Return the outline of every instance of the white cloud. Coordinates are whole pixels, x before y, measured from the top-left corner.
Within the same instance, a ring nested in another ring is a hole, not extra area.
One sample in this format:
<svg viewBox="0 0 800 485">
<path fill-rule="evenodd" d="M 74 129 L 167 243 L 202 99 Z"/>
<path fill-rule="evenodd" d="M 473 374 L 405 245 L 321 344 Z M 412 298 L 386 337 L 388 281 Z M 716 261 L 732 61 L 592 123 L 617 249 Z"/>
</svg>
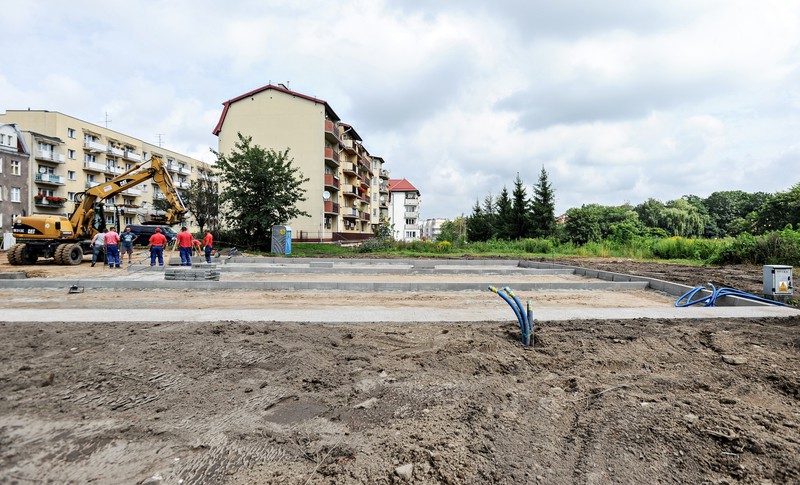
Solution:
<svg viewBox="0 0 800 485">
<path fill-rule="evenodd" d="M 425 2 L 410 0 L 311 2 L 238 0 L 222 3 L 210 0 L 124 3 L 89 1 L 79 4 L 31 0 L 16 5 L 13 16 L 0 16 L 0 43 L 6 46 L 0 78 L 0 108 L 57 110 L 98 124 L 108 111 L 114 129 L 153 142 L 161 132 L 168 148 L 209 161 L 217 139 L 211 135 L 224 101 L 271 82 L 290 82 L 290 88 L 326 100 L 343 119 L 357 128 L 370 152 L 385 157 L 393 177 L 406 177 L 423 192 L 423 217 L 449 217 L 470 212 L 474 202 L 511 185 L 519 172 L 529 191 L 544 165 L 556 191 L 558 212 L 586 203 L 638 203 L 651 196 L 666 201 L 688 193 L 705 196 L 716 190 L 778 191 L 793 185 L 800 162 L 796 135 L 800 128 L 800 4 L 791 0 L 675 0 L 668 2 L 617 0 L 599 3 L 580 1 Z"/>
</svg>

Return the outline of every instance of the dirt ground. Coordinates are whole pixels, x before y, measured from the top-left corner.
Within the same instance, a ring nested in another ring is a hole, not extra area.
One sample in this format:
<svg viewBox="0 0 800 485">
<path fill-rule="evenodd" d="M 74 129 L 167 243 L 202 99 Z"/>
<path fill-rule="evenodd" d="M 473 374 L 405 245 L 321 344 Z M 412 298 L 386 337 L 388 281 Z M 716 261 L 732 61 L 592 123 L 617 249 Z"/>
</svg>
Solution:
<svg viewBox="0 0 800 485">
<path fill-rule="evenodd" d="M 315 324 L 219 322 L 0 324 L 0 483 L 165 483 L 286 484 L 395 483 L 798 483 L 800 477 L 800 317 L 778 319 L 652 320 L 591 320 L 539 324 L 533 350 L 519 346 L 519 329 L 511 324 Z M 577 264 L 697 285 L 710 281 L 754 292 L 760 290 L 761 268 L 693 268 L 584 259 Z M 4 303 L 2 312 L 21 306 L 44 305 L 51 299 L 31 294 L 32 301 Z M 29 269 L 48 275 L 48 264 Z M 134 304 L 149 306 L 139 294 Z M 370 306 L 381 300 L 370 294 Z"/>
</svg>

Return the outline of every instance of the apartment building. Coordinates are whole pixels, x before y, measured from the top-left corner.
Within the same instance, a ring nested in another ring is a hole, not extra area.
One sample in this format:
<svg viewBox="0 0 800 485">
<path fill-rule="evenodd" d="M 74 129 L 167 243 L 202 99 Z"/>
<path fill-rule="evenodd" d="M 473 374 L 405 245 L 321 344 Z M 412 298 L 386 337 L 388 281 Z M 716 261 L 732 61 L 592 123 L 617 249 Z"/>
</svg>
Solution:
<svg viewBox="0 0 800 485">
<path fill-rule="evenodd" d="M 389 219 L 393 226 L 393 236 L 395 240 L 402 241 L 411 241 L 420 239 L 419 212 L 421 200 L 419 190 L 414 187 L 407 179 L 390 179 L 388 182 L 389 200 Z"/>
<path fill-rule="evenodd" d="M 11 233 L 13 216 L 28 214 L 26 203 L 30 197 L 30 179 L 29 150 L 21 133 L 15 124 L 0 124 L 0 234 Z M 8 242 L 4 242 L 5 247 Z"/>
<path fill-rule="evenodd" d="M 421 237 L 422 239 L 430 241 L 436 241 L 441 231 L 442 226 L 448 219 L 436 218 L 431 219 L 425 219 L 419 224 Z"/>
<path fill-rule="evenodd" d="M 385 162 L 382 157 L 371 155 L 354 127 L 343 122 L 326 101 L 289 90 L 286 86 L 270 84 L 222 103 L 223 110 L 218 123 L 213 132 L 219 139 L 219 153 L 230 153 L 238 140 L 238 134 L 251 137 L 254 145 L 281 152 L 289 148 L 289 156 L 304 178 L 310 179 L 303 185 L 306 200 L 297 202 L 297 208 L 311 215 L 286 222 L 293 230 L 292 238 L 297 241 L 341 241 L 366 239 L 372 236 L 381 219 L 388 217 L 388 186 L 389 172 L 384 168 Z"/>
<path fill-rule="evenodd" d="M 146 161 L 153 155 L 158 155 L 167 163 L 170 173 L 179 192 L 189 188 L 191 182 L 200 178 L 210 177 L 215 180 L 212 167 L 203 162 L 132 137 L 61 113 L 43 110 L 8 110 L 0 116 L 0 123 L 14 123 L 19 128 L 22 138 L 30 149 L 26 164 L 30 167 L 30 194 L 21 195 L 22 214 L 56 214 L 69 216 L 75 208 L 73 202 L 77 194 L 89 188 L 109 180 Z M 145 222 L 163 214 L 154 202 L 165 197 L 154 182 L 147 181 L 104 201 L 106 224 L 123 226 Z M 197 226 L 190 214 L 186 226 Z"/>
</svg>

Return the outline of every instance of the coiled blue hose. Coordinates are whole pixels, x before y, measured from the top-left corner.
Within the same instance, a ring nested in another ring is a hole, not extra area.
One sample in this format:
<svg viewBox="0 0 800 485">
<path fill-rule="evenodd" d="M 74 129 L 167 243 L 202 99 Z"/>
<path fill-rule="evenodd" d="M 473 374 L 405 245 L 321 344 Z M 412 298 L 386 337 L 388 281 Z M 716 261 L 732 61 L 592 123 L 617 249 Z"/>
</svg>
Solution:
<svg viewBox="0 0 800 485">
<path fill-rule="evenodd" d="M 675 307 L 686 307 L 702 303 L 706 307 L 715 307 L 718 299 L 727 296 L 734 296 L 746 299 L 773 304 L 781 306 L 789 306 L 784 303 L 760 297 L 737 289 L 726 287 L 722 287 L 718 289 L 712 284 L 708 283 L 711 289 L 710 294 L 699 298 L 692 299 L 700 292 L 708 288 L 704 286 L 698 286 L 687 292 L 677 299 L 675 303 Z M 686 301 L 681 303 L 684 299 Z"/>
</svg>

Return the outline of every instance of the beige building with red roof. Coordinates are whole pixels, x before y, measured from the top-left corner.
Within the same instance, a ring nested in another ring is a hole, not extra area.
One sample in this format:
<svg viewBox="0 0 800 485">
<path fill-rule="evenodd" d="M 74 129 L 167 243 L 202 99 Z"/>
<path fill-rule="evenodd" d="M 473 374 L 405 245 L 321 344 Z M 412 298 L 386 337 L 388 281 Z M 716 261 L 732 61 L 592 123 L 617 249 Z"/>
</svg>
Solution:
<svg viewBox="0 0 800 485">
<path fill-rule="evenodd" d="M 393 231 L 394 239 L 400 241 L 408 241 L 419 240 L 421 236 L 421 232 L 419 224 L 419 212 L 421 199 L 419 190 L 415 187 L 407 180 L 403 179 L 390 179 L 388 184 L 389 196 L 389 207 L 388 209 L 390 222 L 393 226 Z"/>
<path fill-rule="evenodd" d="M 292 91 L 285 86 L 269 84 L 223 103 L 223 111 L 213 133 L 219 137 L 218 152 L 229 154 L 238 140 L 238 133 L 251 137 L 254 145 L 281 152 L 289 148 L 289 156 L 304 178 L 310 179 L 303 185 L 306 200 L 297 202 L 297 208 L 311 215 L 286 222 L 292 229 L 292 238 L 296 241 L 339 241 L 369 239 L 382 218 L 388 218 L 388 172 L 381 157 L 370 155 L 353 125 L 343 123 L 326 101 Z"/>
</svg>

